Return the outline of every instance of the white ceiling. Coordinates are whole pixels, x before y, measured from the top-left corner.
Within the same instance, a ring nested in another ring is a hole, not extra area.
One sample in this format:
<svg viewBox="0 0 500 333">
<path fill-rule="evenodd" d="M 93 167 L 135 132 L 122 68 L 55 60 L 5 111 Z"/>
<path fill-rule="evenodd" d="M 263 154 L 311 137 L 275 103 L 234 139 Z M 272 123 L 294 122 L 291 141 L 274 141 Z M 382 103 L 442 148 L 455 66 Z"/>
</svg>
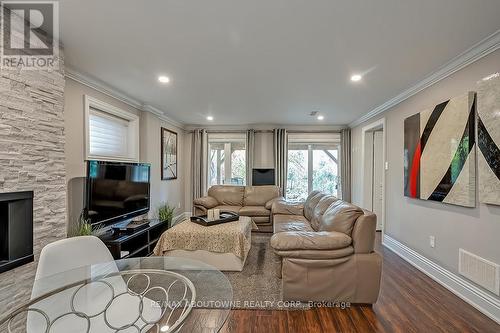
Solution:
<svg viewBox="0 0 500 333">
<path fill-rule="evenodd" d="M 347 0 L 343 1 L 321 0 L 177 0 L 173 1 L 151 0 L 147 1 L 127 0 L 61 0 L 60 5 L 61 36 L 65 47 L 66 63 L 77 71 L 93 77 L 142 102 L 156 107 L 172 118 L 186 124 L 203 124 L 207 114 L 215 116 L 214 124 L 235 125 L 261 123 L 286 124 L 315 124 L 319 122 L 307 114 L 316 109 L 326 116 L 322 124 L 348 124 L 416 83 L 451 59 L 500 28 L 500 0 Z M 349 79 L 351 73 L 367 72 L 361 84 L 352 84 Z M 157 80 L 158 74 L 166 74 L 172 79 L 169 85 L 160 85 Z"/>
</svg>

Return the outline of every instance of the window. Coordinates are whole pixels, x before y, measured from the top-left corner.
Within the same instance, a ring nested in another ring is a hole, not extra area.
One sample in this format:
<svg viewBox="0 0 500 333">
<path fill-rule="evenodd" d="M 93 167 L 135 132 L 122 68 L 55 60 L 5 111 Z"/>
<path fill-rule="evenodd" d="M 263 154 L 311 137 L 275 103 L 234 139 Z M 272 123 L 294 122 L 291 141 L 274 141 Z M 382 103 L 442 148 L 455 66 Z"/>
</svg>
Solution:
<svg viewBox="0 0 500 333">
<path fill-rule="evenodd" d="M 208 179 L 208 187 L 219 184 L 234 185 L 245 185 L 246 181 L 246 139 L 245 134 L 235 133 L 210 133 L 208 136 L 208 170 L 209 174 Z"/>
<path fill-rule="evenodd" d="M 88 96 L 85 96 L 86 143 L 86 159 L 126 161 L 138 161 L 139 131 L 139 116 L 119 109 Z"/>
<path fill-rule="evenodd" d="M 301 201 L 305 200 L 309 193 L 314 190 L 319 190 L 340 197 L 341 195 L 340 187 L 339 156 L 340 136 L 335 134 L 318 134 L 311 133 L 307 134 L 289 134 L 288 153 L 288 160 L 287 181 L 286 196 L 288 200 L 296 201 Z"/>
</svg>

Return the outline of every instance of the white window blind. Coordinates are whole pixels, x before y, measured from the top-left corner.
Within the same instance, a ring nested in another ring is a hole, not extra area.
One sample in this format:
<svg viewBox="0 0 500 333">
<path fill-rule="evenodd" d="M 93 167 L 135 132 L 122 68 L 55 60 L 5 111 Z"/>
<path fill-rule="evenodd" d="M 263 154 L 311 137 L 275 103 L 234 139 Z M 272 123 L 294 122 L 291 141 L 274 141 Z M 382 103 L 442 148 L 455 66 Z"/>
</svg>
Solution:
<svg viewBox="0 0 500 333">
<path fill-rule="evenodd" d="M 115 157 L 119 158 L 128 156 L 129 121 L 120 117 L 109 114 L 93 108 L 90 108 L 89 121 L 89 137 L 90 153 L 91 155 L 102 156 Z"/>
</svg>

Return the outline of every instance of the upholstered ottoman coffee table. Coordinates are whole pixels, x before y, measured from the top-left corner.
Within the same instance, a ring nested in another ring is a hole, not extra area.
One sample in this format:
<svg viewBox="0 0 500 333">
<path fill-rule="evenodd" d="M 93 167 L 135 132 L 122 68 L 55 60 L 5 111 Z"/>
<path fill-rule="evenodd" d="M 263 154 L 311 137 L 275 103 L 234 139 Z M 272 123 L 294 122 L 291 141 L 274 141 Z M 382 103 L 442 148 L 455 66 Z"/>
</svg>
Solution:
<svg viewBox="0 0 500 333">
<path fill-rule="evenodd" d="M 230 222 L 207 227 L 192 222 L 188 219 L 177 224 L 163 233 L 158 242 L 154 250 L 154 254 L 158 256 L 165 256 L 180 257 L 194 259 L 201 261 L 213 266 L 222 271 L 242 271 L 246 258 L 251 246 L 251 231 L 257 229 L 255 223 L 248 217 L 241 216 L 238 221 Z"/>
</svg>

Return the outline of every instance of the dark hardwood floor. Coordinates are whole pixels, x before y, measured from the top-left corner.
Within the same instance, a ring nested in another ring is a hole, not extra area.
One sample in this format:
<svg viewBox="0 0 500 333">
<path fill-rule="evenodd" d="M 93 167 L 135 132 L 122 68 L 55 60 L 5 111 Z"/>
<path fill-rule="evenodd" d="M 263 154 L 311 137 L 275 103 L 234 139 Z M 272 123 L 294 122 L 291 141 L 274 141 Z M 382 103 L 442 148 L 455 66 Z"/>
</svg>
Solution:
<svg viewBox="0 0 500 333">
<path fill-rule="evenodd" d="M 377 237 L 377 251 L 383 255 L 383 267 L 381 291 L 378 301 L 373 307 L 367 306 L 353 306 L 347 309 L 333 308 L 318 308 L 302 311 L 232 310 L 221 332 L 269 333 L 280 332 L 340 332 L 345 333 L 354 332 L 358 333 L 371 332 L 424 332 L 428 333 L 447 332 L 475 332 L 479 333 L 500 332 L 500 326 L 422 273 L 392 252 L 380 245 L 380 233 Z"/>
</svg>

